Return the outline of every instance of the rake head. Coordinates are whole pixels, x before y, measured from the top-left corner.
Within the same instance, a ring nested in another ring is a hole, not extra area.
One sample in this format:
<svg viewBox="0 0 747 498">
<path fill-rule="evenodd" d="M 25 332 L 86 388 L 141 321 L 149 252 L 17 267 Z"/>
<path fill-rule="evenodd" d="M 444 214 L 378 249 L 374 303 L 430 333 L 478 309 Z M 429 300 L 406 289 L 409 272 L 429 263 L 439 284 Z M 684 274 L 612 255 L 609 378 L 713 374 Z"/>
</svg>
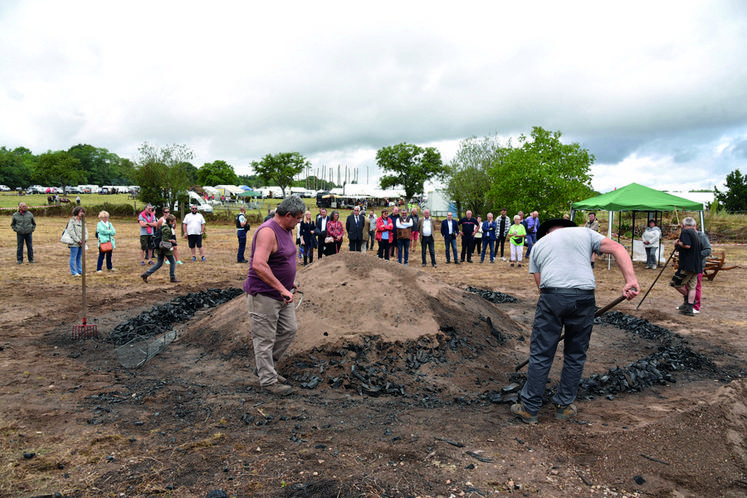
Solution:
<svg viewBox="0 0 747 498">
<path fill-rule="evenodd" d="M 78 339 L 85 339 L 92 338 L 97 336 L 97 325 L 90 325 L 86 323 L 86 318 L 83 318 L 82 325 L 73 325 L 71 333 L 71 339 L 77 340 Z"/>
</svg>

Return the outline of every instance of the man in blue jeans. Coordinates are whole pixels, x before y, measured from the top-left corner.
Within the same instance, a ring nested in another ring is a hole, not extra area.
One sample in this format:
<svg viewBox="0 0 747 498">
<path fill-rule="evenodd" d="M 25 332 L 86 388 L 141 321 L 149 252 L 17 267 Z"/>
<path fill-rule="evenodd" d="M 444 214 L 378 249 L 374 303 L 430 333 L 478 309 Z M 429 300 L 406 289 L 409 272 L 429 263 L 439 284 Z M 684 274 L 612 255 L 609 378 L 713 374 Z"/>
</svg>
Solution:
<svg viewBox="0 0 747 498">
<path fill-rule="evenodd" d="M 577 227 L 571 220 L 555 219 L 543 223 L 537 231 L 538 239 L 530 256 L 529 271 L 533 275 L 540 293 L 536 309 L 530 344 L 530 356 L 526 382 L 521 392 L 520 402 L 511 406 L 511 413 L 525 423 L 536 424 L 546 384 L 563 328 L 565 326 L 564 359 L 560 382 L 552 401 L 555 406 L 555 419 L 566 420 L 577 414 L 575 400 L 583 370 L 590 339 L 596 307 L 594 292 L 596 285 L 590 259 L 591 253 L 613 254 L 625 281 L 622 292 L 629 301 L 638 294 L 639 288 L 631 260 L 624 246 L 585 227 Z"/>
<path fill-rule="evenodd" d="M 538 217 L 538 212 L 534 210 L 526 221 L 526 229 L 527 233 L 526 237 L 527 251 L 525 257 L 529 258 L 533 246 L 537 240 L 537 231 L 540 225 Z"/>
<path fill-rule="evenodd" d="M 447 219 L 443 220 L 441 224 L 441 234 L 445 242 L 446 264 L 450 264 L 450 249 L 453 250 L 454 262 L 455 264 L 459 264 L 456 239 L 459 229 L 458 222 L 453 219 L 453 214 L 450 212 L 447 213 Z"/>
</svg>

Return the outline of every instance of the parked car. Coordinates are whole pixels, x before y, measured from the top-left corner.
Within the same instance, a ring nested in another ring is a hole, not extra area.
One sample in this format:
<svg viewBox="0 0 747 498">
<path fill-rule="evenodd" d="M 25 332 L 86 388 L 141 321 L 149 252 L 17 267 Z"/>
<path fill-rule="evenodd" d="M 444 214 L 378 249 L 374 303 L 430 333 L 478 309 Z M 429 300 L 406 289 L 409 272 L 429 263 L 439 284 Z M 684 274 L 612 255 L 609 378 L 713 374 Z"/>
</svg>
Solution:
<svg viewBox="0 0 747 498">
<path fill-rule="evenodd" d="M 8 186 L 4 185 L 0 185 L 0 191 L 9 191 L 11 190 Z"/>
<path fill-rule="evenodd" d="M 32 185 L 26 189 L 26 193 L 29 194 L 43 194 L 46 192 L 46 188 L 39 185 Z"/>
</svg>

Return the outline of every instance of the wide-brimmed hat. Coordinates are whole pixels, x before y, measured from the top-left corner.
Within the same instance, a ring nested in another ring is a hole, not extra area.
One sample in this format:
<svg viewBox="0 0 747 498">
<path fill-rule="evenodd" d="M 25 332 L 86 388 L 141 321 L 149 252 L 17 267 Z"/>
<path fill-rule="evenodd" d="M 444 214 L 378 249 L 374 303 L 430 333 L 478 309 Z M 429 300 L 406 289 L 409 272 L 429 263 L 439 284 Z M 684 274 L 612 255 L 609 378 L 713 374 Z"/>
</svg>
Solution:
<svg viewBox="0 0 747 498">
<path fill-rule="evenodd" d="M 537 231 L 537 238 L 538 240 L 545 236 L 548 232 L 554 228 L 559 227 L 577 227 L 576 223 L 570 220 L 562 218 L 556 218 L 543 222 L 540 226 Z"/>
</svg>

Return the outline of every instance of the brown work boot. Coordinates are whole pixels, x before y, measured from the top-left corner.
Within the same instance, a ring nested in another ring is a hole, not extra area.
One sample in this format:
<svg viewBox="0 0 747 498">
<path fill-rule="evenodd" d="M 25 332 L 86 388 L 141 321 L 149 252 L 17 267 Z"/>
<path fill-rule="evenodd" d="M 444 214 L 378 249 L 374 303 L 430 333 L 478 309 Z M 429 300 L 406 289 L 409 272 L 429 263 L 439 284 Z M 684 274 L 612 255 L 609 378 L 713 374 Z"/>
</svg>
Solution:
<svg viewBox="0 0 747 498">
<path fill-rule="evenodd" d="M 286 384 L 282 384 L 279 382 L 266 386 L 262 386 L 262 389 L 266 392 L 276 395 L 281 396 L 285 396 L 290 394 L 293 392 L 293 388 Z"/>
<path fill-rule="evenodd" d="M 688 303 L 684 308 L 680 309 L 679 313 L 688 316 L 694 316 L 694 312 L 693 305 Z"/>
<path fill-rule="evenodd" d="M 287 384 L 288 383 L 286 378 L 282 376 L 278 373 L 276 377 L 278 383 L 285 384 Z M 254 375 L 258 377 L 258 371 L 257 367 L 254 367 L 253 372 Z"/>
<path fill-rule="evenodd" d="M 575 404 L 572 403 L 567 405 L 555 405 L 556 410 L 555 413 L 555 418 L 559 420 L 567 420 L 577 415 L 577 408 Z"/>
<path fill-rule="evenodd" d="M 538 418 L 537 414 L 532 415 L 526 410 L 522 401 L 511 406 L 510 410 L 512 414 L 518 418 L 523 422 L 527 424 L 533 425 L 538 423 Z"/>
</svg>

